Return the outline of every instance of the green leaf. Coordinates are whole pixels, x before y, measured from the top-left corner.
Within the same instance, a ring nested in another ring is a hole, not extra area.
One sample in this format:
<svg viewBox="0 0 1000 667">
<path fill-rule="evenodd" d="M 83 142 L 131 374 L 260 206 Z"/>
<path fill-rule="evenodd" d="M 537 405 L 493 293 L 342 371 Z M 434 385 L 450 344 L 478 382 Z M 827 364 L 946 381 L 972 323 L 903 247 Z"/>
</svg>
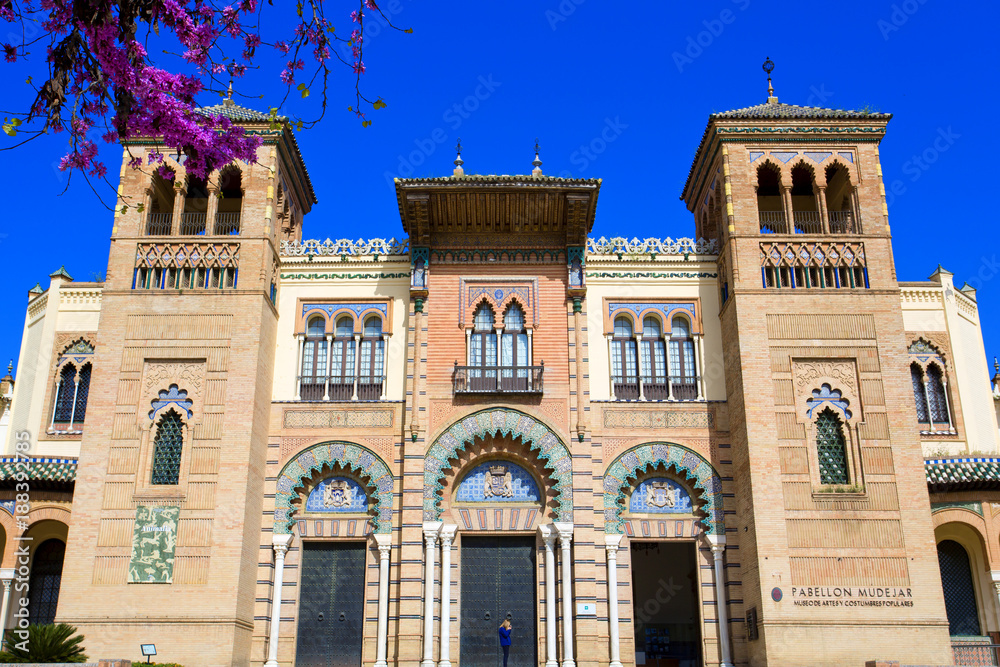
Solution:
<svg viewBox="0 0 1000 667">
<path fill-rule="evenodd" d="M 11 120 L 11 124 L 15 127 L 21 126 L 22 122 L 18 117 L 17 119 L 16 117 Z"/>
<path fill-rule="evenodd" d="M 303 126 L 303 122 L 304 121 L 300 120 L 296 123 L 296 130 L 301 131 Z"/>
<path fill-rule="evenodd" d="M 136 211 L 140 213 L 144 212 L 145 206 L 143 203 L 140 203 L 136 205 Z"/>
<path fill-rule="evenodd" d="M 412 28 L 408 28 L 403 31 L 406 33 L 411 34 L 413 33 L 413 29 Z"/>
<path fill-rule="evenodd" d="M 306 86 L 304 83 L 300 83 L 297 87 L 297 90 L 302 91 Z"/>
<path fill-rule="evenodd" d="M 310 92 L 308 88 L 304 88 L 303 90 L 302 88 L 301 94 L 302 98 L 306 98 L 310 96 Z"/>
<path fill-rule="evenodd" d="M 3 129 L 4 133 L 11 137 L 16 136 L 17 130 L 13 126 L 8 124 L 4 124 Z"/>
</svg>

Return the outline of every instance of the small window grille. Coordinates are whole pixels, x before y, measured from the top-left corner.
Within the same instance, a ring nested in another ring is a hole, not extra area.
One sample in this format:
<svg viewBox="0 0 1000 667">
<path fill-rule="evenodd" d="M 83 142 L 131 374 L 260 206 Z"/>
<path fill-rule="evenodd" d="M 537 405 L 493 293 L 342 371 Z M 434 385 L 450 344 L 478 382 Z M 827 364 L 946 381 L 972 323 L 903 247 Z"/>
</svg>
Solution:
<svg viewBox="0 0 1000 667">
<path fill-rule="evenodd" d="M 822 484 L 847 484 L 849 480 L 847 468 L 846 444 L 841 425 L 841 421 L 831 409 L 827 408 L 819 416 L 816 421 L 817 441 L 817 449 L 819 464 L 820 480 Z"/>
<path fill-rule="evenodd" d="M 180 465 L 183 441 L 183 429 L 180 416 L 174 411 L 170 409 L 160 420 L 157 426 L 157 432 L 154 443 L 154 451 L 151 483 L 155 485 L 177 485 L 179 481 Z"/>
</svg>

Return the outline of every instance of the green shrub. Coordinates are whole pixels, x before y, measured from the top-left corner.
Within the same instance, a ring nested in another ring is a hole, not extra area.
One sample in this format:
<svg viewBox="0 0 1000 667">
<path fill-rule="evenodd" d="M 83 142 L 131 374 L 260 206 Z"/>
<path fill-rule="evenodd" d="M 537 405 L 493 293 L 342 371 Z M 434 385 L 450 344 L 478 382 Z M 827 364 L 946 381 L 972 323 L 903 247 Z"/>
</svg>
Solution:
<svg viewBox="0 0 1000 667">
<path fill-rule="evenodd" d="M 26 642 L 9 630 L 7 634 L 7 650 L 0 653 L 0 663 L 12 664 L 27 663 L 82 663 L 87 661 L 82 644 L 84 637 L 78 634 L 75 627 L 62 623 L 46 625 L 28 625 Z M 18 644 L 26 645 L 27 650 L 18 649 Z"/>
</svg>

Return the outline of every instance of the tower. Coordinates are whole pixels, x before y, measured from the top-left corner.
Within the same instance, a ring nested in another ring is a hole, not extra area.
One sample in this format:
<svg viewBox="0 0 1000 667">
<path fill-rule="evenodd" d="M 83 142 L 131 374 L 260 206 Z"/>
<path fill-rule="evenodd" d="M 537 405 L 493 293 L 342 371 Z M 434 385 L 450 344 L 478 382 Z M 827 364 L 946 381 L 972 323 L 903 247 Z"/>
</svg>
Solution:
<svg viewBox="0 0 1000 667">
<path fill-rule="evenodd" d="M 844 664 L 885 657 L 921 664 L 945 664 L 951 657 L 910 379 L 878 150 L 891 114 L 832 110 L 781 104 L 769 83 L 773 64 L 768 60 L 769 95 L 765 104 L 711 115 L 682 195 L 701 236 L 720 240 L 719 277 L 723 347 L 731 425 L 739 552 L 726 555 L 740 582 L 746 615 L 748 653 L 752 664 Z"/>
<path fill-rule="evenodd" d="M 78 626 L 92 655 L 127 655 L 141 643 L 162 643 L 188 651 L 169 658 L 189 664 L 214 665 L 248 664 L 253 622 L 277 319 L 278 244 L 282 238 L 297 238 L 302 218 L 316 200 L 289 123 L 226 101 L 197 111 L 204 115 L 225 117 L 264 139 L 253 164 L 236 162 L 202 180 L 186 172 L 184 155 L 166 155 L 164 169 L 132 168 L 130 159 L 170 150 L 154 138 L 125 142 L 119 193 L 127 209 L 115 212 L 91 395 L 91 415 L 83 439 L 58 619 Z"/>
</svg>

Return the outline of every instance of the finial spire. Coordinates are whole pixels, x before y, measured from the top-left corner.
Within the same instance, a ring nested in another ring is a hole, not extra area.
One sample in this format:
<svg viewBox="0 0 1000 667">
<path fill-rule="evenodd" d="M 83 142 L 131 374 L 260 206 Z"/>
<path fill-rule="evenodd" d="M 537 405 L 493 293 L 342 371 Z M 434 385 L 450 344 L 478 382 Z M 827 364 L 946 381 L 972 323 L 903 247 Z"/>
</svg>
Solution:
<svg viewBox="0 0 1000 667">
<path fill-rule="evenodd" d="M 225 106 L 234 106 L 235 104 L 233 100 L 233 80 L 231 76 L 229 83 L 226 97 L 224 101 Z"/>
<path fill-rule="evenodd" d="M 774 91 L 771 74 L 775 67 L 775 63 L 767 56 L 762 68 L 768 74 L 768 97 L 767 104 L 778 104 L 778 98 L 774 95 Z"/>
<path fill-rule="evenodd" d="M 13 362 L 12 358 L 9 362 L 8 367 L 8 374 L 9 376 L 12 372 L 13 366 Z"/>
<path fill-rule="evenodd" d="M 454 162 L 455 168 L 453 171 L 453 176 L 464 176 L 464 171 L 462 166 L 464 162 L 461 157 L 461 153 L 462 147 L 460 138 L 458 138 L 456 149 L 457 156 Z"/>
<path fill-rule="evenodd" d="M 534 160 L 532 162 L 533 167 L 532 174 L 534 176 L 541 176 L 542 172 L 541 168 L 542 162 L 539 156 L 540 147 L 539 145 L 538 138 L 536 137 L 534 146 L 535 156 Z"/>
</svg>

